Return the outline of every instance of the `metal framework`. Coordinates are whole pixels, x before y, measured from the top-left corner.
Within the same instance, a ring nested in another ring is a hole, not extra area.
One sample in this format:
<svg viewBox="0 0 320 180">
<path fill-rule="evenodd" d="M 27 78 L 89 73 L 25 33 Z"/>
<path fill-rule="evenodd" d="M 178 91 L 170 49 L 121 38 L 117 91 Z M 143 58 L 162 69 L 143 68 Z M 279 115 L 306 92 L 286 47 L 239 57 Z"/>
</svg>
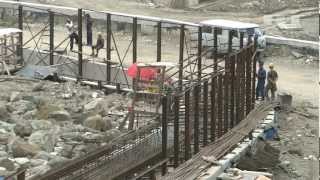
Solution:
<svg viewBox="0 0 320 180">
<path fill-rule="evenodd" d="M 18 10 L 18 25 L 20 29 L 26 28 L 32 35 L 31 39 L 25 40 L 20 36 L 20 40 L 24 40 L 24 48 L 19 48 L 18 52 L 23 55 L 24 62 L 29 62 L 28 59 L 37 57 L 38 61 L 32 64 L 56 65 L 61 63 L 65 70 L 73 73 L 63 75 L 75 78 L 79 81 L 88 81 L 98 82 L 100 87 L 115 88 L 119 89 L 132 88 L 132 84 L 125 75 L 120 83 L 119 74 L 125 74 L 126 68 L 123 63 L 129 53 L 132 53 L 132 63 L 138 62 L 139 53 L 138 36 L 139 20 L 156 23 L 156 55 L 153 62 L 159 62 L 163 61 L 164 50 L 162 45 L 164 29 L 168 29 L 166 25 L 171 24 L 170 28 L 175 28 L 179 33 L 179 52 L 176 61 L 178 68 L 165 69 L 168 76 L 163 80 L 174 79 L 173 86 L 175 91 L 170 94 L 161 96 L 161 115 L 158 119 L 159 124 L 154 124 L 146 130 L 137 132 L 133 131 L 115 140 L 105 147 L 73 161 L 64 166 L 50 171 L 40 177 L 36 177 L 37 180 L 102 179 L 136 179 L 148 177 L 154 180 L 156 171 L 161 170 L 162 174 L 166 174 L 168 165 L 176 168 L 199 152 L 202 148 L 214 143 L 220 138 L 230 132 L 232 128 L 237 126 L 254 108 L 256 58 L 255 57 L 256 48 L 253 44 L 243 45 L 244 34 L 240 33 L 240 50 L 233 50 L 233 31 L 229 32 L 228 54 L 222 56 L 218 52 L 218 32 L 222 29 L 212 28 L 213 37 L 212 46 L 205 49 L 202 45 L 202 36 L 203 28 L 197 24 L 173 20 L 101 11 L 97 11 L 8 1 L 2 1 L 0 6 L 9 6 Z M 92 63 L 91 66 L 98 66 L 104 77 L 96 78 L 89 75 L 86 69 L 89 65 L 90 58 L 86 56 L 82 42 L 83 36 L 83 14 L 96 13 L 95 18 L 102 21 L 105 25 L 106 54 L 101 64 Z M 77 20 L 79 40 L 76 56 L 65 55 L 64 52 L 69 44 L 67 37 L 60 42 L 56 42 L 55 33 L 55 21 L 62 16 L 72 18 Z M 121 54 L 119 43 L 115 37 L 113 26 L 113 17 L 123 17 L 129 19 L 132 29 L 132 36 L 123 54 Z M 25 16 L 25 11 L 43 12 L 48 20 L 38 32 L 33 32 Z M 198 40 L 195 47 L 191 47 L 188 37 L 191 28 L 196 29 Z M 38 47 L 43 37 L 49 40 L 47 51 Z M 33 51 L 26 53 L 26 44 L 34 42 Z M 112 57 L 112 50 L 114 50 L 117 58 Z M 134 144 L 127 143 L 134 138 Z M 67 46 L 61 50 L 61 46 Z"/>
</svg>

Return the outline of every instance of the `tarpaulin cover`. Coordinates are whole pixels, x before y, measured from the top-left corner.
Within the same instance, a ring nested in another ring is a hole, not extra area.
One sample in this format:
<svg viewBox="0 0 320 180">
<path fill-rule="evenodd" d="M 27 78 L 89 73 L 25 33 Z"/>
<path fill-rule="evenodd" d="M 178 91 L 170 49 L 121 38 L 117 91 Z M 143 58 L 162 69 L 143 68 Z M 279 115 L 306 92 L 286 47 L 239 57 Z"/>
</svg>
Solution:
<svg viewBox="0 0 320 180">
<path fill-rule="evenodd" d="M 157 74 L 157 69 L 155 68 L 145 67 L 141 67 L 139 68 L 140 70 L 140 79 L 144 80 L 148 80 L 155 79 Z M 135 63 L 133 64 L 129 67 L 127 72 L 128 76 L 130 76 L 132 78 L 137 78 L 138 74 L 138 65 Z"/>
</svg>

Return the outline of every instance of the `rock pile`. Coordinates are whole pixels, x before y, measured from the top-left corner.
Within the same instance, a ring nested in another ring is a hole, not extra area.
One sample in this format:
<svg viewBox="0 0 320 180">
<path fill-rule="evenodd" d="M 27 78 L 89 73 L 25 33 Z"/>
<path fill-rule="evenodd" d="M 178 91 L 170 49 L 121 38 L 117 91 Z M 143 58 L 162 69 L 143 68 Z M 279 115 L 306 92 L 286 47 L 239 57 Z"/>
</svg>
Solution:
<svg viewBox="0 0 320 180">
<path fill-rule="evenodd" d="M 103 92 L 99 91 L 73 83 L 68 82 L 64 83 L 42 82 L 38 82 L 26 80 L 14 80 L 0 82 L 0 175 L 7 175 L 12 173 L 21 167 L 27 168 L 27 174 L 31 176 L 42 174 L 55 167 L 57 167 L 71 159 L 79 157 L 105 144 L 114 138 L 119 136 L 123 133 L 119 129 L 119 125 L 123 120 L 126 110 L 127 101 L 126 96 L 115 94 L 105 96 Z"/>
</svg>

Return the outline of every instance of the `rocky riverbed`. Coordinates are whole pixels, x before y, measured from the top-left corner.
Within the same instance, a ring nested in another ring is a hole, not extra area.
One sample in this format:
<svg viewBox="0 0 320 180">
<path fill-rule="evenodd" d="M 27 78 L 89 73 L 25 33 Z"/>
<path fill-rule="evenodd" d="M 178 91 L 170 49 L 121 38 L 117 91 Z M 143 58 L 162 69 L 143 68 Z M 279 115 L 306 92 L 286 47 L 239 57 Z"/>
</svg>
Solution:
<svg viewBox="0 0 320 180">
<path fill-rule="evenodd" d="M 127 109 L 128 97 L 124 95 L 114 94 L 104 95 L 104 92 L 97 90 L 71 82 L 60 83 L 47 81 L 40 81 L 15 77 L 0 76 L 0 176 L 11 174 L 18 169 L 22 167 L 27 169 L 27 176 L 30 177 L 44 173 L 51 169 L 60 165 L 71 159 L 82 156 L 91 151 L 104 145 L 113 139 L 125 133 L 126 130 L 119 131 L 119 127 L 125 117 Z"/>
</svg>

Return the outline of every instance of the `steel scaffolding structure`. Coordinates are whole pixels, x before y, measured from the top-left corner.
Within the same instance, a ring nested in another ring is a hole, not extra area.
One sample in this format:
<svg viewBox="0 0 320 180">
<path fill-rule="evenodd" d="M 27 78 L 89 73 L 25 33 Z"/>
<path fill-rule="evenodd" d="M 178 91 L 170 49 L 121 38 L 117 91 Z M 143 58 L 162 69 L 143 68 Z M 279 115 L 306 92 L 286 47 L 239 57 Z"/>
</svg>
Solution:
<svg viewBox="0 0 320 180">
<path fill-rule="evenodd" d="M 7 1 L 0 1 L 0 7 L 9 7 L 15 9 L 18 13 L 18 27 L 22 30 L 26 27 L 31 35 L 29 40 L 23 41 L 24 47 L 20 47 L 18 51 L 24 58 L 24 62 L 32 64 L 53 65 L 61 65 L 67 73 L 62 75 L 80 82 L 89 82 L 103 88 L 132 91 L 132 84 L 125 74 L 126 69 L 124 62 L 131 53 L 131 63 L 139 62 L 139 53 L 138 38 L 139 28 L 143 25 L 138 22 L 143 21 L 156 30 L 156 53 L 153 62 L 161 62 L 165 54 L 163 46 L 163 32 L 174 29 L 178 34 L 179 51 L 176 61 L 178 67 L 166 71 L 168 75 L 167 79 L 176 79 L 173 83 L 174 91 L 170 94 L 161 96 L 161 115 L 158 119 L 158 123 L 144 131 L 139 130 L 139 135 L 132 135 L 133 131 L 124 136 L 117 139 L 101 149 L 74 160 L 35 179 L 51 180 L 88 179 L 137 179 L 145 177 L 155 178 L 155 172 L 161 169 L 163 175 L 167 173 L 167 166 L 177 167 L 199 152 L 201 148 L 213 143 L 239 124 L 254 108 L 255 101 L 256 51 L 256 41 L 247 45 L 243 45 L 244 33 L 240 34 L 239 50 L 233 49 L 233 31 L 228 29 L 228 51 L 225 55 L 218 52 L 218 34 L 221 29 L 214 27 L 205 27 L 198 24 L 174 20 L 118 13 L 27 3 Z M 101 57 L 100 63 L 90 62 L 92 58 L 87 56 L 84 50 L 83 37 L 83 18 L 84 14 L 90 14 L 104 26 L 106 40 L 105 57 Z M 79 38 L 77 51 L 66 55 L 66 50 L 69 45 L 67 36 L 57 43 L 55 33 L 57 29 L 55 21 L 61 17 L 77 19 L 77 33 Z M 129 24 L 131 37 L 124 46 L 120 46 L 119 40 L 117 40 L 113 22 L 117 21 Z M 43 27 L 34 32 L 27 19 L 26 12 L 44 13 L 40 16 L 45 19 Z M 204 28 L 211 28 L 213 35 L 212 46 L 208 48 L 203 47 L 203 36 Z M 197 40 L 194 47 L 188 38 L 191 32 L 197 33 Z M 88 67 L 97 67 L 95 71 L 101 71 L 100 76 L 94 76 L 92 71 L 88 71 Z M 47 39 L 47 48 L 40 48 L 39 45 L 42 39 Z M 27 50 L 27 45 L 33 41 L 32 51 Z M 128 139 L 135 139 L 135 144 L 126 144 Z M 116 57 L 111 57 L 114 50 Z M 24 39 L 21 34 L 20 41 Z M 121 73 L 123 79 L 119 79 Z"/>
</svg>

